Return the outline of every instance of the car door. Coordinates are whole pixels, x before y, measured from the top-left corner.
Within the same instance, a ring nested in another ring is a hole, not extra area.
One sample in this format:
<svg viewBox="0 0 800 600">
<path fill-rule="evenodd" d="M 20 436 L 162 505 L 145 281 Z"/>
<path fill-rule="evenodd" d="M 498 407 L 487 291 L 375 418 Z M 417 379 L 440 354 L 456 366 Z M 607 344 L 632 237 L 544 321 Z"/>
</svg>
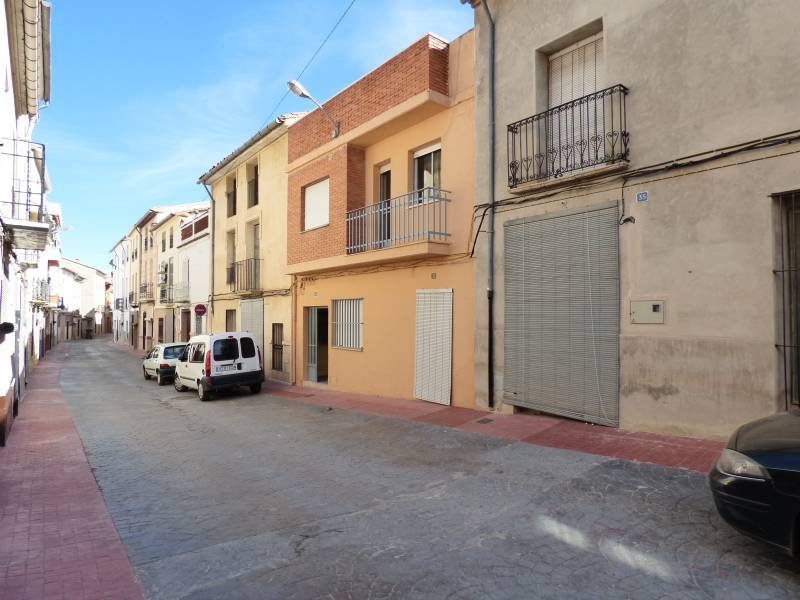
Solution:
<svg viewBox="0 0 800 600">
<path fill-rule="evenodd" d="M 221 337 L 214 340 L 212 352 L 212 374 L 215 376 L 228 374 L 236 372 L 239 367 L 238 363 L 239 355 L 239 347 L 237 338 L 233 335 L 225 337 Z"/>
<path fill-rule="evenodd" d="M 189 375 L 191 379 L 187 384 L 190 387 L 197 389 L 197 381 L 203 376 L 202 372 L 204 368 L 206 345 L 204 342 L 197 342 L 194 347 L 189 359 Z"/>
<path fill-rule="evenodd" d="M 144 362 L 144 366 L 149 375 L 155 375 L 156 365 L 157 367 L 157 361 L 160 350 L 160 346 L 155 346 L 147 356 Z"/>
<path fill-rule="evenodd" d="M 181 358 L 185 355 L 186 360 L 178 360 L 176 366 L 176 375 L 181 385 L 190 386 L 193 382 L 190 375 L 189 360 L 191 358 L 194 344 L 188 344 L 184 351 Z"/>
<path fill-rule="evenodd" d="M 260 366 L 259 352 L 261 351 L 253 337 L 245 335 L 240 337 L 240 356 L 241 370 L 243 371 L 250 372 L 259 370 Z"/>
</svg>

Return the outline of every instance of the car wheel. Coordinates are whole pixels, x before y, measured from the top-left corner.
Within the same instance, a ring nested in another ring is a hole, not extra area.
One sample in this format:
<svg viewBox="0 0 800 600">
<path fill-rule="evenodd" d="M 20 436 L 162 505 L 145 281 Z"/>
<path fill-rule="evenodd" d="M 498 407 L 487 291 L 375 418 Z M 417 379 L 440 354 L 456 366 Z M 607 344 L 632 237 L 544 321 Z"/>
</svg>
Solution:
<svg viewBox="0 0 800 600">
<path fill-rule="evenodd" d="M 179 392 L 185 392 L 187 388 L 179 383 L 179 379 L 177 375 L 176 374 L 173 381 L 175 390 Z"/>
<path fill-rule="evenodd" d="M 201 401 L 207 401 L 211 400 L 211 394 L 204 384 L 201 381 L 198 385 L 198 394 Z"/>
<path fill-rule="evenodd" d="M 145 368 L 143 366 L 143 372 L 144 378 L 145 380 L 149 380 L 151 378 L 148 374 Z"/>
<path fill-rule="evenodd" d="M 260 393 L 262 385 L 260 381 L 259 383 L 253 384 L 249 386 L 250 391 L 252 394 L 256 394 Z"/>
<path fill-rule="evenodd" d="M 160 373 L 157 373 L 156 379 L 157 385 L 162 386 L 166 383 L 164 379 Z"/>
</svg>

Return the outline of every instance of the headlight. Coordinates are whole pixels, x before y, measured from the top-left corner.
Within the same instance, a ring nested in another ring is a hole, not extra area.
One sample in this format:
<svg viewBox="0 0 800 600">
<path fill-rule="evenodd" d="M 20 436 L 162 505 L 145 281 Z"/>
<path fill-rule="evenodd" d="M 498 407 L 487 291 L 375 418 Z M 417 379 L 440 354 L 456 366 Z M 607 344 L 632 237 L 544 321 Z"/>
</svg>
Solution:
<svg viewBox="0 0 800 600">
<path fill-rule="evenodd" d="M 717 469 L 721 472 L 733 476 L 754 478 L 761 479 L 768 479 L 769 475 L 765 468 L 752 459 L 742 454 L 730 449 L 724 449 L 717 462 Z"/>
</svg>

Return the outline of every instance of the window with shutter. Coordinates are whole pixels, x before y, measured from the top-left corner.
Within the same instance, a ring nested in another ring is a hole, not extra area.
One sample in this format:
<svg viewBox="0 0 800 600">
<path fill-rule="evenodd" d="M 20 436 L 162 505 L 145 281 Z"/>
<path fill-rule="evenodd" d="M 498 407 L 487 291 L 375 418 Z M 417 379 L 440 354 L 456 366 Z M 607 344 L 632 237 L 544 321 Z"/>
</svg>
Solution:
<svg viewBox="0 0 800 600">
<path fill-rule="evenodd" d="M 329 221 L 329 179 L 325 179 L 304 188 L 304 215 L 303 230 L 308 230 L 327 225 Z"/>
</svg>

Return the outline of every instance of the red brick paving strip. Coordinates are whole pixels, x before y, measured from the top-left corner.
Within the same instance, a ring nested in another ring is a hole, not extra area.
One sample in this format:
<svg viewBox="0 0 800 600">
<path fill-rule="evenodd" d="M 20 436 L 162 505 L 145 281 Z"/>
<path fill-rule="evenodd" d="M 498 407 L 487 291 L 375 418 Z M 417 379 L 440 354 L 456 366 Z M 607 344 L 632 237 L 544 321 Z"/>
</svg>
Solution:
<svg viewBox="0 0 800 600">
<path fill-rule="evenodd" d="M 0 449 L 0 596 L 3 600 L 46 599 L 141 599 L 142 595 L 126 553 L 87 461 L 80 438 L 68 413 L 58 386 L 59 372 L 63 362 L 63 350 L 59 348 L 52 351 L 33 373 L 7 446 Z"/>
</svg>

